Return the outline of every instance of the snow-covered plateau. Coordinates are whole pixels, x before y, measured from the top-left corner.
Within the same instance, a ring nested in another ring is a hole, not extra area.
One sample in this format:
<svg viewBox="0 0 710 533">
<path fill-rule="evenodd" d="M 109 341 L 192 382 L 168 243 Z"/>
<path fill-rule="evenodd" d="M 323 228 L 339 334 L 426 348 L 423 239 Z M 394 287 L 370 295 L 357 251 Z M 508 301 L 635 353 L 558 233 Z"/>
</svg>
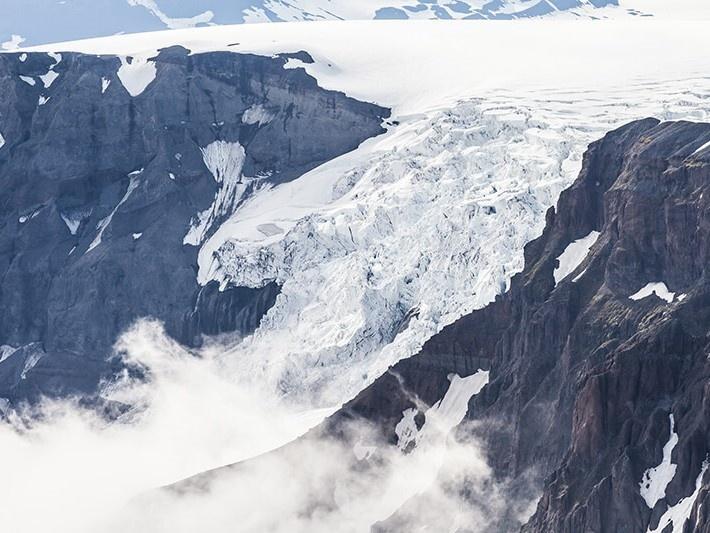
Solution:
<svg viewBox="0 0 710 533">
<path fill-rule="evenodd" d="M 80 0 L 4 0 L 0 9 L 0 48 L 9 50 L 21 46 L 138 32 L 244 23 L 338 20 L 405 19 L 485 19 L 506 20 L 540 17 L 602 19 L 622 17 L 639 17 L 668 16 L 674 17 L 697 16 L 705 0 L 678 0 L 671 2 L 660 0 L 499 0 L 492 2 L 488 0 L 196 0 L 95 0 L 91 2 Z"/>
</svg>

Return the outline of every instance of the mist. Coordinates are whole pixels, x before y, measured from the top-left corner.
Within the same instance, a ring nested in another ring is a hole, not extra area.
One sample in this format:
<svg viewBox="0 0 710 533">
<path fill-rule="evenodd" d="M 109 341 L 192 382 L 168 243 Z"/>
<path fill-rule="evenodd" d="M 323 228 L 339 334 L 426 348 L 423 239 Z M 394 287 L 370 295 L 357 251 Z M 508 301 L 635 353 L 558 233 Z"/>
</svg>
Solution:
<svg viewBox="0 0 710 533">
<path fill-rule="evenodd" d="M 0 521 L 5 531 L 20 533 L 58 532 L 224 532 L 366 532 L 405 506 L 397 523 L 435 520 L 427 506 L 416 506 L 414 511 L 406 504 L 422 494 L 436 505 L 436 522 L 448 530 L 482 531 L 506 507 L 474 438 L 457 440 L 449 432 L 463 419 L 468 398 L 487 382 L 487 373 L 461 379 L 453 375 L 450 394 L 428 411 L 424 428 L 412 427 L 408 437 L 417 443 L 411 454 L 380 441 L 371 427 L 361 423 L 348 427 L 346 439 L 337 440 L 313 434 L 292 442 L 335 410 L 335 406 L 307 410 L 287 403 L 274 391 L 261 388 L 251 380 L 237 380 L 223 369 L 220 356 L 233 341 L 213 341 L 196 355 L 170 339 L 156 321 L 140 321 L 120 338 L 115 349 L 128 365 L 143 369 L 147 379 L 138 379 L 128 374 L 103 387 L 103 398 L 133 407 L 113 422 L 71 400 L 49 401 L 10 413 L 0 427 L 0 470 L 5 481 L 0 486 Z M 163 488 L 196 474 L 251 458 L 238 467 L 220 470 L 196 487 L 186 483 L 170 489 Z M 275 453 L 266 453 L 290 442 Z"/>
</svg>

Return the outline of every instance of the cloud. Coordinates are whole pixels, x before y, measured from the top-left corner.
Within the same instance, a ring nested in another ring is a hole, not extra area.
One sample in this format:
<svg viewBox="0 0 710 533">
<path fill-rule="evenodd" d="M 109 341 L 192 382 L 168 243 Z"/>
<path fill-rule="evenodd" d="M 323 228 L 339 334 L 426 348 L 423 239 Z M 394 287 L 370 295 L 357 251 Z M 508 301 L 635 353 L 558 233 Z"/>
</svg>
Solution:
<svg viewBox="0 0 710 533">
<path fill-rule="evenodd" d="M 448 435 L 452 414 L 463 417 L 459 397 L 464 385 L 470 393 L 477 380 L 452 376 L 452 388 L 459 390 L 434 406 L 412 452 L 403 454 L 397 446 L 382 442 L 376 429 L 364 423 L 351 423 L 341 441 L 313 433 L 293 441 L 332 410 L 302 413 L 297 406 L 284 404 L 274 392 L 225 377 L 220 356 L 234 340 L 215 340 L 197 355 L 171 340 L 157 322 L 141 321 L 122 336 L 116 347 L 126 362 L 141 369 L 147 380 L 136 380 L 131 373 L 105 387 L 104 397 L 133 406 L 116 421 L 110 422 L 73 401 L 46 401 L 38 407 L 13 414 L 0 428 L 0 473 L 0 525 L 14 533 L 179 532 L 206 532 L 343 533 L 369 531 L 372 525 L 397 514 L 388 523 L 474 524 L 482 527 L 498 515 L 505 502 L 474 439 L 459 441 Z M 220 470 L 203 490 L 178 491 L 158 489 L 192 475 L 252 457 L 237 468 Z M 275 453 L 260 454 L 290 442 Z M 429 505 L 413 505 L 419 497 Z"/>
</svg>

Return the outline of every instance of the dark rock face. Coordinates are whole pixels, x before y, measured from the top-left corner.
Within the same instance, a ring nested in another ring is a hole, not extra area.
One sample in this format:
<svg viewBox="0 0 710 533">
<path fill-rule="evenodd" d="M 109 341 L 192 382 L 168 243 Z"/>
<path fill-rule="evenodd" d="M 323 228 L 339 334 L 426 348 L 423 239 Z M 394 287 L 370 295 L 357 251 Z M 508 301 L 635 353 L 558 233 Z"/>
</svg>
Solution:
<svg viewBox="0 0 710 533">
<path fill-rule="evenodd" d="M 641 532 L 658 527 L 662 515 L 683 498 L 690 497 L 700 482 L 684 531 L 710 531 L 710 475 L 701 475 L 710 447 L 710 148 L 698 149 L 710 140 L 710 124 L 662 123 L 650 118 L 615 130 L 589 147 L 578 181 L 560 197 L 557 209 L 550 209 L 544 234 L 525 248 L 525 270 L 513 278 L 510 290 L 490 305 L 459 320 L 428 341 L 419 354 L 396 365 L 326 423 L 332 435 L 352 419 L 377 422 L 389 442 L 396 442 L 395 427 L 405 409 L 414 407 L 412 394 L 430 405 L 442 398 L 448 387 L 447 374 L 471 375 L 479 368 L 490 369 L 490 383 L 470 401 L 468 414 L 498 479 L 506 481 L 512 501 L 531 481 L 539 501 L 536 512 L 525 525 L 502 518 L 499 531 L 521 530 L 528 533 Z M 670 459 L 678 467 L 663 496 L 650 510 L 639 491 L 644 471 L 661 463 L 673 414 L 678 440 Z M 553 275 L 558 259 L 569 244 L 595 231 L 601 233 L 583 261 L 557 285 Z M 674 295 L 671 303 L 654 295 L 630 300 L 640 288 L 663 281 Z M 403 516 L 397 514 L 375 528 L 379 531 L 405 531 Z"/>
<path fill-rule="evenodd" d="M 279 293 L 274 282 L 260 289 L 229 287 L 222 291 L 213 283 L 201 288 L 196 281 L 198 247 L 255 187 L 294 179 L 323 162 L 356 148 L 363 140 L 383 132 L 381 124 L 388 110 L 321 89 L 303 69 L 284 69 L 287 57 L 270 58 L 225 52 L 194 55 L 179 47 L 162 50 L 153 60 L 156 75 L 142 92 L 132 97 L 118 76 L 121 58 L 75 54 L 0 54 L 0 195 L 0 347 L 0 396 L 13 402 L 46 394 L 92 393 L 101 377 L 112 372 L 108 359 L 117 336 L 140 316 L 163 320 L 170 335 L 190 346 L 198 345 L 203 334 L 252 332 Z M 218 140 L 243 147 L 242 175 L 255 179 L 243 194 L 215 213 L 199 243 L 183 243 L 198 214 L 211 207 L 222 186 L 207 167 L 202 150 Z M 311 61 L 303 52 L 296 59 Z"/>
</svg>

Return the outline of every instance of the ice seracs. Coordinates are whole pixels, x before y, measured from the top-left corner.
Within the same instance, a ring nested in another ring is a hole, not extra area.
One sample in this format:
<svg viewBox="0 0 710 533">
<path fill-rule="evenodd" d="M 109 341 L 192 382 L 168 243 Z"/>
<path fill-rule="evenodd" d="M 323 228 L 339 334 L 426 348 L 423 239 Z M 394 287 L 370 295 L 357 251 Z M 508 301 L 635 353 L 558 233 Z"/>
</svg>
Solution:
<svg viewBox="0 0 710 533">
<path fill-rule="evenodd" d="M 557 259 L 559 265 L 553 270 L 553 275 L 556 285 L 567 276 L 577 269 L 582 263 L 587 256 L 591 248 L 597 240 L 600 234 L 598 231 L 591 231 L 588 235 L 569 244 Z M 578 281 L 577 277 L 572 281 Z"/>
</svg>

